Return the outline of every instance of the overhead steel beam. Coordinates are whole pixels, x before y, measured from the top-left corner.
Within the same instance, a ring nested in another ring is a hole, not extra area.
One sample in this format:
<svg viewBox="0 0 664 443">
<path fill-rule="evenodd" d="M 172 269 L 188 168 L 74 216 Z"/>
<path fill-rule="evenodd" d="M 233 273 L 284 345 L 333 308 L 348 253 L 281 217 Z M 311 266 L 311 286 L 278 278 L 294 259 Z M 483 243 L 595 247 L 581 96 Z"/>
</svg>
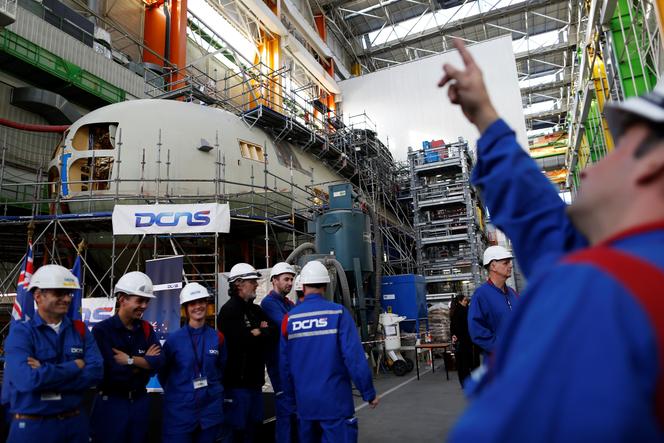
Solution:
<svg viewBox="0 0 664 443">
<path fill-rule="evenodd" d="M 357 11 L 345 8 L 339 7 L 339 9 L 350 14 L 343 17 L 346 19 L 350 19 L 359 15 L 363 15 L 377 18 L 384 19 L 384 17 L 378 17 L 367 13 L 377 9 L 385 8 L 384 7 L 402 0 L 387 0 L 384 2 L 379 1 L 379 3 L 373 5 L 362 9 Z"/>
<path fill-rule="evenodd" d="M 530 9 L 555 5 L 566 4 L 568 0 L 556 0 L 552 2 L 548 0 L 531 0 L 519 4 L 513 5 L 479 14 L 474 16 L 459 19 L 450 24 L 448 29 L 443 25 L 420 32 L 403 38 L 398 41 L 393 41 L 365 50 L 364 56 L 371 56 L 397 48 L 403 45 L 409 46 L 413 46 L 420 42 L 430 38 L 444 36 L 444 31 L 449 30 L 456 30 L 481 25 L 503 17 L 515 16 L 519 16 Z"/>
<path fill-rule="evenodd" d="M 525 32 L 524 32 L 495 24 L 493 23 L 486 23 L 486 26 L 488 26 L 507 31 L 514 34 L 514 33 L 519 34 L 523 36 L 527 36 L 529 35 Z"/>
<path fill-rule="evenodd" d="M 552 16 L 540 13 L 533 11 L 529 12 L 534 15 L 539 16 L 548 20 L 550 20 L 558 22 L 564 25 L 569 25 L 569 23 L 565 21 Z"/>
<path fill-rule="evenodd" d="M 556 53 L 560 52 L 564 52 L 576 46 L 576 42 L 571 40 L 563 43 L 559 43 L 554 45 L 547 46 L 531 51 L 526 51 L 518 53 L 515 56 L 516 62 L 530 58 L 539 57 L 544 57 Z"/>
<path fill-rule="evenodd" d="M 349 13 L 349 15 L 344 17 L 345 20 L 357 16 L 364 16 L 381 20 L 385 20 L 385 18 L 380 16 L 374 15 L 364 11 L 355 11 L 343 8 L 339 7 L 341 8 L 338 8 L 340 11 Z"/>
<path fill-rule="evenodd" d="M 521 88 L 522 95 L 535 94 L 543 94 L 550 91 L 556 90 L 564 86 L 570 86 L 571 76 L 565 76 L 563 79 L 528 87 Z"/>
<path fill-rule="evenodd" d="M 553 109 L 529 114 L 525 115 L 525 120 L 539 120 L 556 116 L 561 116 L 559 115 L 567 114 L 567 109 L 559 108 L 555 108 Z"/>
</svg>

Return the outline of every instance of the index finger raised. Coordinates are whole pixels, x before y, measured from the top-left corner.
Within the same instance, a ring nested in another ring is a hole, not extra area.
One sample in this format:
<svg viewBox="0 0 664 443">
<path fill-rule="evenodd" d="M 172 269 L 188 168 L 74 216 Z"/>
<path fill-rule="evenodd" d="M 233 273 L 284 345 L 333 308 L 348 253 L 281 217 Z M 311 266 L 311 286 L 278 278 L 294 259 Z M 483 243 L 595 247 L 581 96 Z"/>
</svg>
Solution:
<svg viewBox="0 0 664 443">
<path fill-rule="evenodd" d="M 460 39 L 456 38 L 453 41 L 454 46 L 459 52 L 464 63 L 466 67 L 476 66 L 474 59 L 466 47 L 464 42 Z"/>
</svg>

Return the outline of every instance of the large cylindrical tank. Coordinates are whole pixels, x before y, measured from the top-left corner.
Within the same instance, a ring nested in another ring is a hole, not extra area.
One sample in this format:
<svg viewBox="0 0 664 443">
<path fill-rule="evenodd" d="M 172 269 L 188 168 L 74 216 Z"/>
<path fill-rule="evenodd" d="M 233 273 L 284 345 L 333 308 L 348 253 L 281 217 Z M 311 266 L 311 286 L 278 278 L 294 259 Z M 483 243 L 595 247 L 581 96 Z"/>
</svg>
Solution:
<svg viewBox="0 0 664 443">
<path fill-rule="evenodd" d="M 342 265 L 346 272 L 354 272 L 354 257 L 359 259 L 362 273 L 373 273 L 372 249 L 369 216 L 358 209 L 339 209 L 329 211 L 316 218 L 316 246 L 319 254 L 333 254 Z"/>
</svg>

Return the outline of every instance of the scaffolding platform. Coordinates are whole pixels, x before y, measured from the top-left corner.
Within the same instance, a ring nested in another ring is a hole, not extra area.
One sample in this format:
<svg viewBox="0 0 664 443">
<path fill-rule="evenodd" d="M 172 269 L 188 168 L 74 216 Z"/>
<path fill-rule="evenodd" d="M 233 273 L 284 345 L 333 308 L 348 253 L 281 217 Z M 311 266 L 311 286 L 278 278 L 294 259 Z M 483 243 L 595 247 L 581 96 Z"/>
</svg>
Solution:
<svg viewBox="0 0 664 443">
<path fill-rule="evenodd" d="M 274 134 L 280 140 L 286 140 L 297 145 L 317 148 L 321 148 L 326 144 L 326 140 L 321 135 L 317 134 L 296 120 L 285 115 L 265 105 L 261 104 L 241 114 L 242 118 L 253 126 L 254 125 Z"/>
</svg>

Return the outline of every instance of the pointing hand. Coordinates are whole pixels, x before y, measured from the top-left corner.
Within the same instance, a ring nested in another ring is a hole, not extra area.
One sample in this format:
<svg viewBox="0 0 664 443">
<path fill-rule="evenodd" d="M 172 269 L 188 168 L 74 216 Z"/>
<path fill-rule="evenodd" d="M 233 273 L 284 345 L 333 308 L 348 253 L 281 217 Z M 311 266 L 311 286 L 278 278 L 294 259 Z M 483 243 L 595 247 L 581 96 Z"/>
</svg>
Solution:
<svg viewBox="0 0 664 443">
<path fill-rule="evenodd" d="M 453 39 L 454 46 L 459 51 L 466 70 L 458 69 L 447 63 L 443 67 L 444 75 L 438 84 L 439 88 L 449 84 L 448 97 L 452 103 L 460 105 L 464 114 L 469 121 L 477 126 L 481 134 L 497 119 L 498 115 L 492 104 L 484 82 L 482 72 L 462 41 L 458 39 Z"/>
</svg>

